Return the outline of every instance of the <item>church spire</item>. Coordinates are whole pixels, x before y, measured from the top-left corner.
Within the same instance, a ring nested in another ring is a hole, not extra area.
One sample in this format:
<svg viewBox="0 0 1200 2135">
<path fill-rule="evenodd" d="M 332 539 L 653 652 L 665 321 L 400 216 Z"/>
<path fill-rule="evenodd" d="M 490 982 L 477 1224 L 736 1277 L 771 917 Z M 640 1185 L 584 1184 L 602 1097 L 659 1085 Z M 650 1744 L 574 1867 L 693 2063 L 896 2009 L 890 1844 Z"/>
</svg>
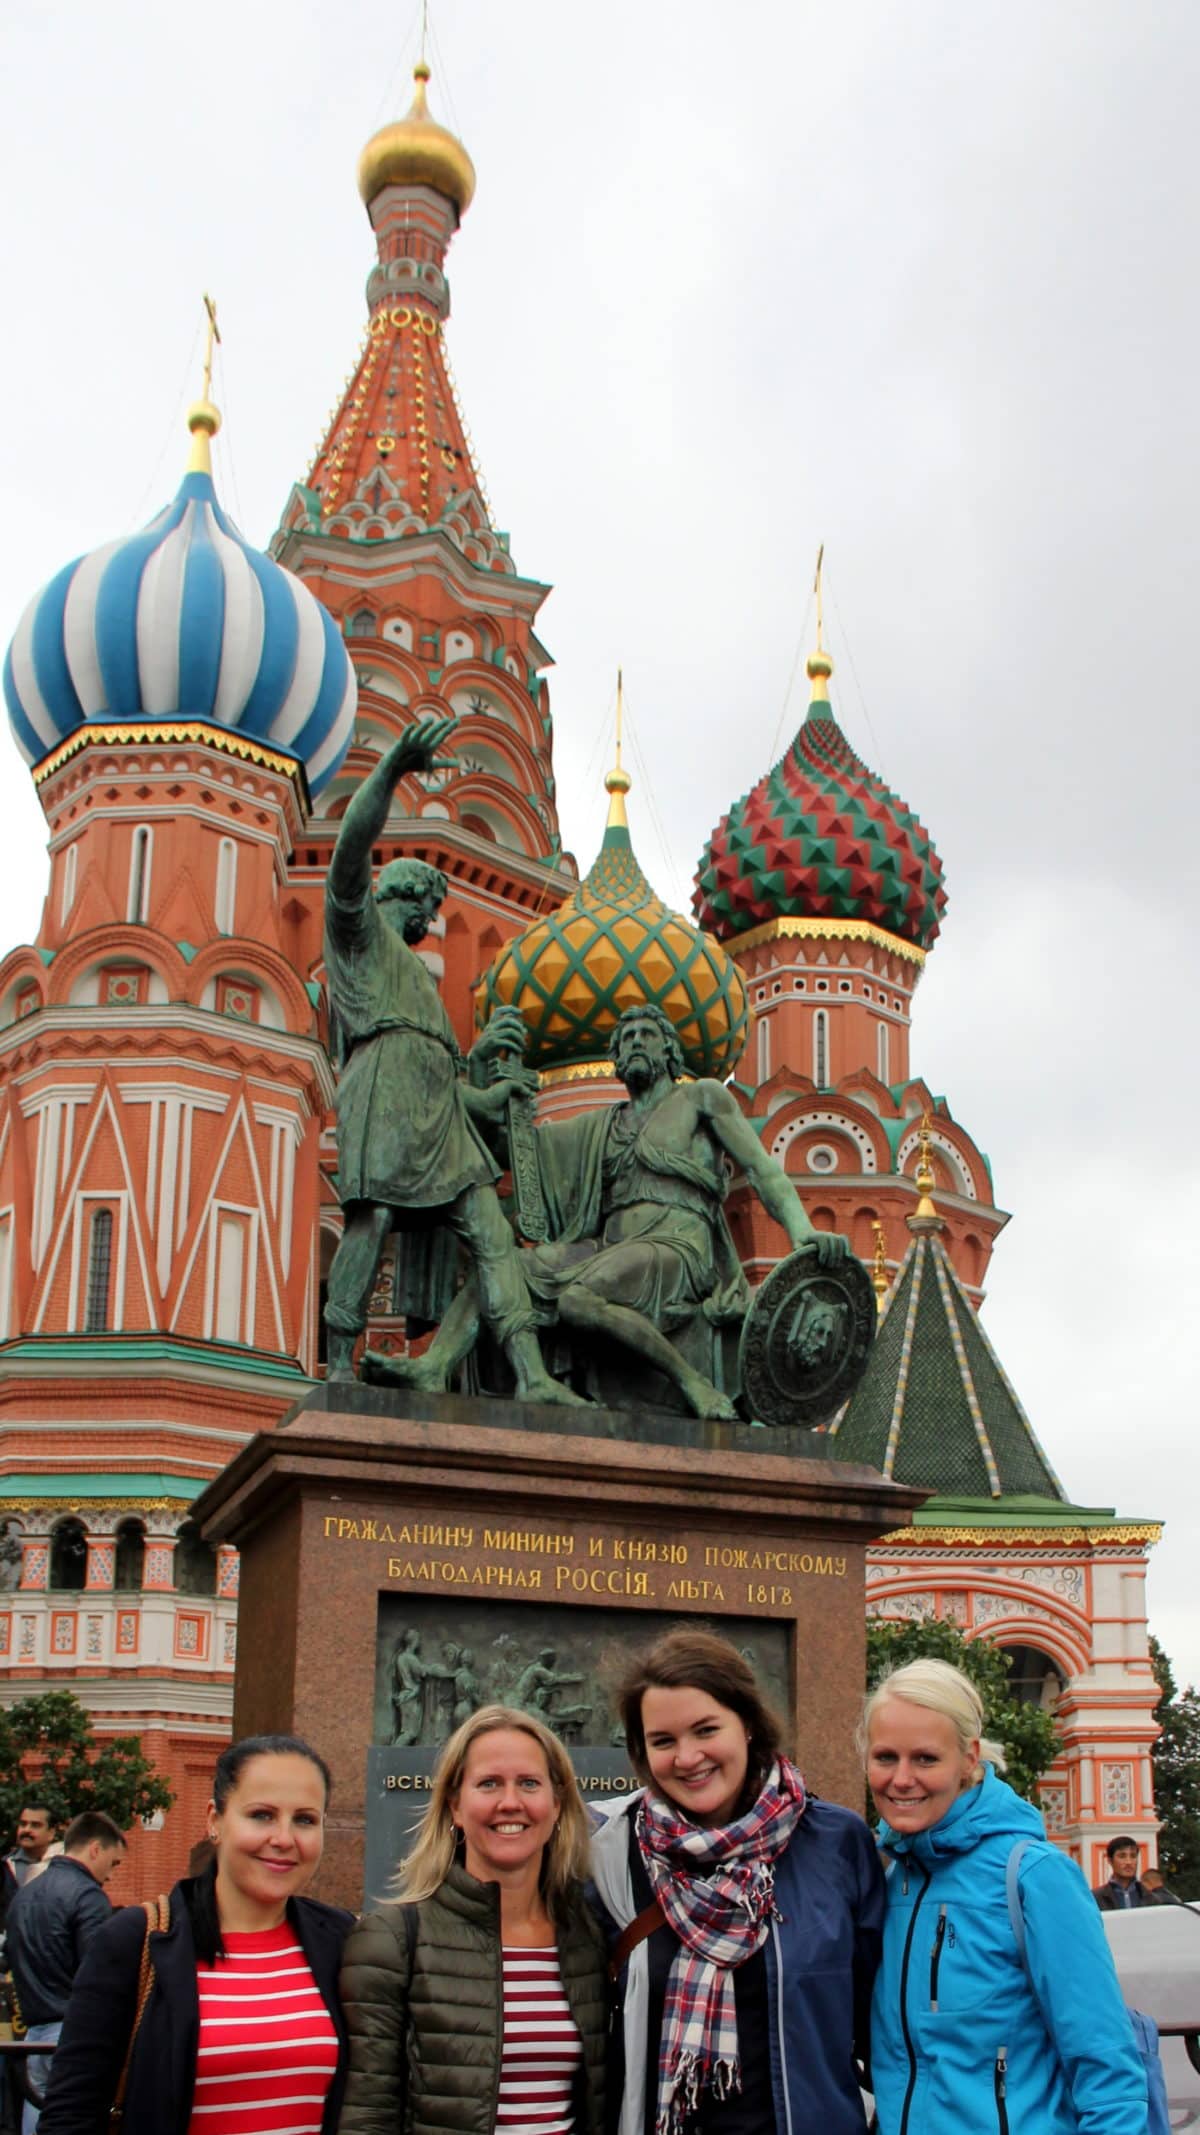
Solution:
<svg viewBox="0 0 1200 2135">
<path fill-rule="evenodd" d="M 818 549 L 813 589 L 816 613 L 816 647 L 806 663 L 806 671 L 811 683 L 811 703 L 827 709 L 829 699 L 829 681 L 833 671 L 833 661 L 824 647 L 823 632 L 823 588 L 822 579 L 824 547 L 823 542 Z"/>
<path fill-rule="evenodd" d="M 628 837 L 628 823 L 625 800 L 632 782 L 622 763 L 623 701 L 623 672 L 619 667 L 617 681 L 615 758 L 614 765 L 605 776 L 604 785 L 610 797 L 605 843 L 610 832 L 624 832 Z"/>
<path fill-rule="evenodd" d="M 220 428 L 221 416 L 211 397 L 214 353 L 221 340 L 214 301 L 206 292 L 203 299 L 206 315 L 206 343 L 201 396 L 188 410 L 187 423 L 193 440 L 188 465 L 188 473 L 198 473 L 212 477 L 211 440 Z"/>
<path fill-rule="evenodd" d="M 311 516 L 326 530 L 359 533 L 368 517 L 377 522 L 371 538 L 387 538 L 437 527 L 465 550 L 477 545 L 484 568 L 510 571 L 505 544 L 495 536 L 482 480 L 454 392 L 442 330 L 451 308 L 444 263 L 450 242 L 475 190 L 475 168 L 463 144 L 431 116 L 428 105 L 429 66 L 423 55 L 414 69 L 414 96 L 406 117 L 380 128 L 361 153 L 357 181 L 376 236 L 377 262 L 367 281 L 369 320 L 364 344 L 305 479 Z M 348 514 L 344 527 L 332 526 L 342 511 Z"/>
<path fill-rule="evenodd" d="M 916 1209 L 906 1219 L 909 1230 L 915 1235 L 944 1230 L 944 1221 L 939 1214 L 932 1198 L 935 1178 L 931 1157 L 932 1133 L 930 1116 L 927 1111 L 923 1116 L 919 1133 L 919 1157 L 914 1177 L 919 1193 Z"/>
</svg>

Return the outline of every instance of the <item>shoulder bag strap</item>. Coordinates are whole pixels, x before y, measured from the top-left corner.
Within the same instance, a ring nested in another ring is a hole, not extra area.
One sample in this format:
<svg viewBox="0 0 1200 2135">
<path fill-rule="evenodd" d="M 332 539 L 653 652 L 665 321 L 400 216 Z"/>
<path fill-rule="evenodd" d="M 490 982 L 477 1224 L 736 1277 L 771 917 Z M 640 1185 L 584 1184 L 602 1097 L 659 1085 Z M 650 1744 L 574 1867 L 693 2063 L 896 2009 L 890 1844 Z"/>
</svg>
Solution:
<svg viewBox="0 0 1200 2135">
<path fill-rule="evenodd" d="M 128 2045 L 109 2115 L 110 2128 L 114 2130 L 121 2128 L 124 2115 L 124 2104 L 135 2043 L 153 1983 L 153 1971 L 150 1959 L 149 1937 L 152 1929 L 164 1933 L 169 1925 L 170 1903 L 167 1894 L 160 1894 L 155 1900 L 141 1901 L 146 1920 L 139 1967 L 136 2011 Z"/>
<path fill-rule="evenodd" d="M 1022 1839 L 1016 1842 L 1009 1853 L 1006 1865 L 1006 1895 L 1009 1918 L 1022 1967 L 1028 1972 L 1027 1945 L 1026 1931 L 1018 1880 L 1021 1861 L 1031 1841 Z"/>
<path fill-rule="evenodd" d="M 610 1980 L 615 1982 L 634 1949 L 666 1922 L 661 1906 L 656 1898 L 630 1921 L 622 1932 L 612 1950 L 608 1967 Z"/>
</svg>

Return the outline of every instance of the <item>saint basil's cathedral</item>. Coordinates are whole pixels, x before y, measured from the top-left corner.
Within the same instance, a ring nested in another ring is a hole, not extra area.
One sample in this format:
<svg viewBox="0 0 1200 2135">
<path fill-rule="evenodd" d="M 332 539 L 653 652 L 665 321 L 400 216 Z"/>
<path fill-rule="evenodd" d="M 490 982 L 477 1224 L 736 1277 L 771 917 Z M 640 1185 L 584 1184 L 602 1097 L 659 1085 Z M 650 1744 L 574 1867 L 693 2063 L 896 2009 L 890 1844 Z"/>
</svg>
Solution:
<svg viewBox="0 0 1200 2135">
<path fill-rule="evenodd" d="M 488 505 L 448 366 L 446 254 L 476 185 L 466 148 L 429 115 L 423 63 L 410 112 L 367 143 L 358 180 L 376 241 L 363 345 L 330 426 L 266 553 L 253 549 L 224 512 L 211 478 L 209 388 L 190 412 L 191 459 L 176 497 L 147 527 L 66 565 L 26 607 L 3 666 L 8 720 L 47 817 L 51 874 L 39 936 L 0 962 L 0 1696 L 70 1687 L 100 1735 L 137 1733 L 177 1796 L 171 1812 L 131 1836 L 128 1889 L 165 1888 L 200 1833 L 214 1755 L 229 1735 L 237 1629 L 238 1557 L 204 1542 L 190 1511 L 203 1487 L 256 1431 L 273 1428 L 323 1370 L 322 1292 L 340 1227 L 321 953 L 323 887 L 340 818 L 359 781 L 404 725 L 426 713 L 455 716 L 454 769 L 406 779 L 375 864 L 414 854 L 445 870 L 451 889 L 424 949 L 464 1049 L 491 1006 L 514 1003 L 525 1017 L 543 1119 L 614 1101 L 606 1041 L 623 1007 L 654 1000 L 675 1025 L 689 1072 L 728 1078 L 749 1122 L 797 1183 L 816 1226 L 844 1231 L 873 1273 L 881 1317 L 865 1379 L 828 1431 L 824 1450 L 933 1493 L 912 1523 L 869 1551 L 867 1610 L 888 1620 L 940 1617 L 1008 1648 L 1020 1696 L 1054 1705 L 1063 1747 L 1040 1792 L 1048 1828 L 1097 1883 L 1107 1837 L 1128 1829 L 1155 1854 L 1150 1751 L 1156 1732 L 1143 1591 L 1158 1524 L 1070 1501 L 991 1345 L 978 1312 L 1001 1212 L 986 1157 L 909 1060 L 913 998 L 947 906 L 942 863 L 918 817 L 854 752 L 830 704 L 833 666 L 817 630 L 808 714 L 783 757 L 730 806 L 700 852 L 692 919 L 669 911 L 637 864 L 619 748 L 602 848 L 583 880 L 560 844 L 550 699 L 537 623 L 549 587 L 521 576 Z M 752 1283 L 787 1250 L 783 1232 L 735 1178 L 726 1211 Z M 407 1335 L 390 1257 L 372 1298 L 371 1343 L 399 1351 Z"/>
</svg>

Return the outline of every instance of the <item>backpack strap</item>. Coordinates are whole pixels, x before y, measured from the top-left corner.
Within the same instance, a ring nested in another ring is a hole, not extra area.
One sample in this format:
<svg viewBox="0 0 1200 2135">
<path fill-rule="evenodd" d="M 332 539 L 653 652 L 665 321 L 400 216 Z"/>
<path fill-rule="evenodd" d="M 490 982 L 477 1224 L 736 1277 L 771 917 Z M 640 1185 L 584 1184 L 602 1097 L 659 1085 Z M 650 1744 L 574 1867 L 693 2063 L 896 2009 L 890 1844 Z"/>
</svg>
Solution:
<svg viewBox="0 0 1200 2135">
<path fill-rule="evenodd" d="M 1019 1888 L 1019 1873 L 1021 1861 L 1031 1842 L 1022 1838 L 1014 1844 L 1008 1856 L 1005 1875 L 1006 1897 L 1010 1923 L 1022 1966 L 1028 1974 L 1027 1942 L 1026 1930 Z"/>
</svg>

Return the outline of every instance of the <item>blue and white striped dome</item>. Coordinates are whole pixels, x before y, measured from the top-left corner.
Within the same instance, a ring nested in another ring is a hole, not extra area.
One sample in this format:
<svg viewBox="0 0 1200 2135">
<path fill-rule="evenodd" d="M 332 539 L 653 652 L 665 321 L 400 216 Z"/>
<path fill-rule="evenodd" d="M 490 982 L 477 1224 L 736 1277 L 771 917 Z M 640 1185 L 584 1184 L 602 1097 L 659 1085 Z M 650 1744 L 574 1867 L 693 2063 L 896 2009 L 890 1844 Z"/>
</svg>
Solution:
<svg viewBox="0 0 1200 2135">
<path fill-rule="evenodd" d="M 173 502 L 139 534 L 106 544 L 62 569 L 25 609 L 4 663 L 4 691 L 13 735 L 28 765 L 35 765 L 82 724 L 198 720 L 253 738 L 302 762 L 314 798 L 336 772 L 351 740 L 357 697 L 353 668 L 334 619 L 299 579 L 248 544 L 218 504 L 210 474 L 188 472 Z"/>
</svg>

